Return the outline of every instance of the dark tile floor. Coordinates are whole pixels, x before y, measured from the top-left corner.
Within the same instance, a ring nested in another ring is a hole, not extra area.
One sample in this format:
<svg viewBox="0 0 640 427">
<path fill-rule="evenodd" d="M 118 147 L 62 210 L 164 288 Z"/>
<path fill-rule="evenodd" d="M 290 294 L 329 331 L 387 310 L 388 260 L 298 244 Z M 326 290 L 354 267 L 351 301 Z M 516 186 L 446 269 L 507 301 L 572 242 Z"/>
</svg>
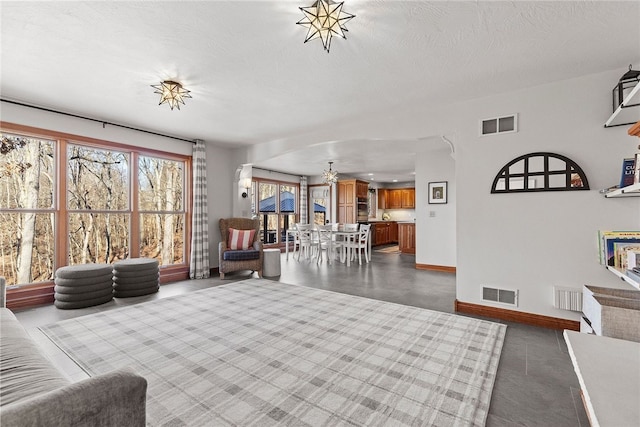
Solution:
<svg viewBox="0 0 640 427">
<path fill-rule="evenodd" d="M 561 331 L 546 329 L 509 322 L 500 322 L 508 325 L 487 421 L 487 426 L 590 426 L 581 401 L 579 387 Z M 288 261 L 282 253 L 281 276 L 269 279 L 425 308 L 452 313 L 455 299 L 455 274 L 415 270 L 415 256 L 374 252 L 372 262 L 361 266 L 356 263 L 350 267 L 338 262 L 330 266 L 325 263 L 318 264 L 303 258 L 298 262 L 290 255 Z M 121 299 L 96 307 L 78 310 L 58 310 L 53 305 L 17 311 L 16 316 L 45 349 L 54 362 L 74 381 L 86 376 L 35 328 L 39 326 L 69 318 L 179 294 L 248 278 L 248 273 L 228 274 L 223 282 L 217 278 L 173 283 L 161 286 L 160 292 L 149 296 Z"/>
</svg>

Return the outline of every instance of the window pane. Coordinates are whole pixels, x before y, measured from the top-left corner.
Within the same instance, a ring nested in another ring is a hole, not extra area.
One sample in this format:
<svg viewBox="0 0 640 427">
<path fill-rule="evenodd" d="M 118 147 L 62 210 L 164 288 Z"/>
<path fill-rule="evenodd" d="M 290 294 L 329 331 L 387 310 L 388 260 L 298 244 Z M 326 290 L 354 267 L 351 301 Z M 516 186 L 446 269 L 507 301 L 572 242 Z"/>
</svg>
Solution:
<svg viewBox="0 0 640 427">
<path fill-rule="evenodd" d="M 139 211 L 183 211 L 184 162 L 141 156 L 139 159 Z"/>
<path fill-rule="evenodd" d="M 275 184 L 263 183 L 259 183 L 259 212 L 276 212 L 276 203 L 277 185 Z"/>
<path fill-rule="evenodd" d="M 68 166 L 67 173 L 68 209 L 73 210 L 127 210 L 129 206 L 129 186 L 128 171 L 129 155 L 124 153 L 87 147 L 70 145 L 68 149 Z"/>
<path fill-rule="evenodd" d="M 184 263 L 184 243 L 185 237 L 184 232 L 185 214 L 142 214 L 140 217 L 140 236 L 141 238 L 140 257 L 156 258 L 161 265 L 168 265 Z"/>
<path fill-rule="evenodd" d="M 50 280 L 53 278 L 54 242 L 54 234 L 53 230 L 55 214 L 51 213 L 14 213 L 2 212 L 0 218 L 0 269 L 5 277 L 8 285 L 19 285 Z"/>
<path fill-rule="evenodd" d="M 129 254 L 129 242 L 130 214 L 100 213 L 69 213 L 69 264 L 102 263 L 112 263 L 118 260 L 127 258 Z"/>
<path fill-rule="evenodd" d="M 280 237 L 279 242 L 286 242 L 286 230 L 290 229 L 295 228 L 296 219 L 295 215 L 280 215 Z"/>
<path fill-rule="evenodd" d="M 296 192 L 297 188 L 294 186 L 284 185 L 280 185 L 280 213 L 292 213 L 296 211 Z"/>
<path fill-rule="evenodd" d="M 271 244 L 277 242 L 277 238 L 278 214 L 272 214 L 268 215 L 264 214 L 260 216 L 260 237 L 262 242 L 266 244 Z"/>
<path fill-rule="evenodd" d="M 2 140 L 0 148 L 0 207 L 14 209 L 51 209 L 53 205 L 53 180 L 55 176 L 53 156 L 54 142 L 50 141 L 30 138 L 2 133 L 1 136 Z"/>
</svg>

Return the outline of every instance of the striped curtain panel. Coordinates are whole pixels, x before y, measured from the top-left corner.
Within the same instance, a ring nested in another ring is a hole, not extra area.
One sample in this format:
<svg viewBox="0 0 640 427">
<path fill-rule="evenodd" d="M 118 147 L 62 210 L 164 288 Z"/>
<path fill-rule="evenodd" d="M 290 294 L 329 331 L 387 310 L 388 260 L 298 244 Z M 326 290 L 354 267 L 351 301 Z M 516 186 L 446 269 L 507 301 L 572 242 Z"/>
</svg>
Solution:
<svg viewBox="0 0 640 427">
<path fill-rule="evenodd" d="M 193 199 L 192 222 L 192 232 L 190 266 L 190 272 L 189 274 L 191 279 L 202 279 L 210 277 L 209 260 L 208 212 L 207 199 L 206 153 L 204 140 L 196 140 L 193 146 Z"/>
<path fill-rule="evenodd" d="M 308 191 L 307 184 L 307 176 L 301 176 L 300 179 L 300 223 L 308 223 L 308 216 L 307 211 L 308 213 L 307 189 Z"/>
</svg>

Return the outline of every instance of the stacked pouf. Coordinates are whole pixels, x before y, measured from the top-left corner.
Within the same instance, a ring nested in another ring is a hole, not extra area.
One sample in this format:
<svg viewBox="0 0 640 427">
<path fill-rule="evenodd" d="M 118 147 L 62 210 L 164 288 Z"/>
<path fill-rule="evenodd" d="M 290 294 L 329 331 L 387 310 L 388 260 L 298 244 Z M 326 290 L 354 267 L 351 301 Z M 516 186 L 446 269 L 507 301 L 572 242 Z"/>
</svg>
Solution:
<svg viewBox="0 0 640 427">
<path fill-rule="evenodd" d="M 112 266 L 108 264 L 81 264 L 79 265 L 67 266 L 57 269 L 54 281 L 55 285 L 54 289 L 55 307 L 62 309 L 75 309 L 93 306 L 105 303 L 111 301 L 113 297 L 112 278 Z"/>
<path fill-rule="evenodd" d="M 131 297 L 145 295 L 157 292 L 159 288 L 159 264 L 156 259 L 144 258 L 131 258 L 115 262 L 113 266 L 113 288 L 115 297 Z"/>
</svg>

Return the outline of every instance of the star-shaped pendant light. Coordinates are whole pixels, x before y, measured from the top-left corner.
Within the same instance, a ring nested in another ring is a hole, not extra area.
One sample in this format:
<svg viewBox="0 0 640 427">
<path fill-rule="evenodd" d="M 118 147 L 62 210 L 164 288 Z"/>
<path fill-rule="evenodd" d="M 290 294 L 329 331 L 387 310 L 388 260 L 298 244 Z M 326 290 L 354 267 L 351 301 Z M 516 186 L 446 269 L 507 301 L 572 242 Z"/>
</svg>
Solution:
<svg viewBox="0 0 640 427">
<path fill-rule="evenodd" d="M 338 172 L 334 170 L 332 170 L 332 166 L 333 162 L 332 161 L 327 163 L 329 163 L 329 170 L 324 170 L 322 173 L 322 179 L 325 184 L 335 184 L 338 180 Z"/>
<path fill-rule="evenodd" d="M 158 85 L 150 85 L 157 90 L 153 92 L 161 95 L 159 104 L 168 103 L 171 109 L 177 108 L 180 111 L 180 103 L 185 104 L 184 98 L 192 98 L 189 90 L 184 89 L 180 83 L 168 80 L 162 82 Z"/>
<path fill-rule="evenodd" d="M 306 7 L 299 7 L 305 17 L 296 23 L 309 29 L 304 43 L 319 37 L 321 39 L 325 50 L 329 52 L 332 37 L 335 35 L 346 39 L 344 32 L 348 31 L 344 24 L 356 16 L 342 11 L 344 2 L 340 2 L 336 3 L 331 0 L 317 0 L 313 5 Z"/>
</svg>

